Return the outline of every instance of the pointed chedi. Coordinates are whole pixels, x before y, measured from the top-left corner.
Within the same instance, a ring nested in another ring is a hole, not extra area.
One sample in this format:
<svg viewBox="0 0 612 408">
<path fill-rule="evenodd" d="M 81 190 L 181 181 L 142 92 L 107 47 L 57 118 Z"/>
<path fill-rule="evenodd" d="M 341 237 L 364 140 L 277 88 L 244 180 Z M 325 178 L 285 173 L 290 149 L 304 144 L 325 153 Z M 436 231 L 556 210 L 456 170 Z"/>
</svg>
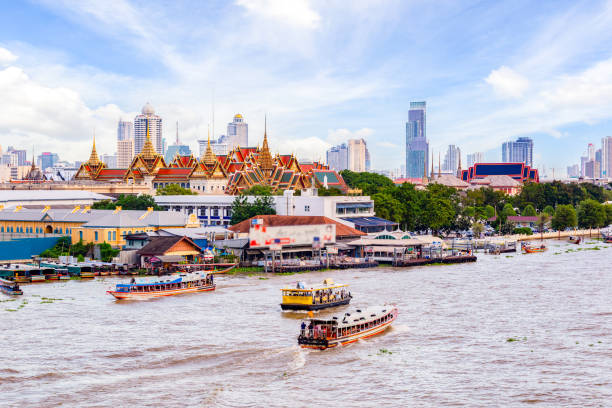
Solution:
<svg viewBox="0 0 612 408">
<path fill-rule="evenodd" d="M 267 119 L 265 119 L 265 126 L 263 144 L 261 150 L 259 154 L 258 162 L 260 168 L 264 170 L 271 170 L 274 168 L 273 164 L 273 160 L 269 148 L 267 138 Z"/>
<path fill-rule="evenodd" d="M 214 165 L 216 161 L 216 156 L 212 150 L 210 142 L 210 129 L 208 132 L 208 138 L 207 147 L 205 153 L 202 158 L 202 161 L 205 165 L 210 166 Z"/>
</svg>

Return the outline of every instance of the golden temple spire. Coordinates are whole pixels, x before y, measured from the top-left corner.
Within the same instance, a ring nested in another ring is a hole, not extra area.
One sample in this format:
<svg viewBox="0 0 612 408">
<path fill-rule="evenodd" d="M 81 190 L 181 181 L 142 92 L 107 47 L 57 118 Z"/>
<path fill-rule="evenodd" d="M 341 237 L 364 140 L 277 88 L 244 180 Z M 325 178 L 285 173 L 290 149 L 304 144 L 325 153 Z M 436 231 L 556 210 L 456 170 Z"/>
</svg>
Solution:
<svg viewBox="0 0 612 408">
<path fill-rule="evenodd" d="M 94 129 L 93 142 L 93 146 L 92 150 L 88 163 L 90 165 L 96 166 L 100 164 L 100 161 L 96 150 L 95 141 L 95 131 Z"/>
<path fill-rule="evenodd" d="M 216 156 L 212 150 L 210 143 L 210 127 L 208 130 L 208 138 L 207 147 L 204 155 L 202 158 L 202 162 L 207 165 L 212 165 L 214 164 L 216 160 Z"/>
<path fill-rule="evenodd" d="M 264 137 L 262 146 L 261 150 L 259 154 L 259 165 L 262 169 L 267 170 L 273 170 L 273 162 L 271 154 L 269 148 L 267 138 L 267 117 L 265 117 L 264 132 Z"/>
<path fill-rule="evenodd" d="M 153 159 L 158 156 L 158 154 L 155 149 L 151 141 L 149 131 L 149 121 L 150 120 L 146 119 L 146 139 L 140 154 L 146 159 Z"/>
</svg>

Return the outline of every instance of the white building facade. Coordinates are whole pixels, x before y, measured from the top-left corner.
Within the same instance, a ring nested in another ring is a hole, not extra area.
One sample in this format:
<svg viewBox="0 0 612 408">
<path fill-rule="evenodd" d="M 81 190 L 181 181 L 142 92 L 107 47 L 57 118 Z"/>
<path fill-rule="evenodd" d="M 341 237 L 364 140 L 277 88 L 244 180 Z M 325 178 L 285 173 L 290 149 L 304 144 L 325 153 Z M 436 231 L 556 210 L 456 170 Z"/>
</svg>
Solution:
<svg viewBox="0 0 612 408">
<path fill-rule="evenodd" d="M 142 109 L 142 113 L 134 118 L 134 154 L 138 154 L 141 152 L 147 137 L 147 126 L 148 128 L 149 136 L 156 151 L 160 154 L 164 155 L 164 148 L 162 142 L 162 118 L 155 114 L 154 108 L 148 102 Z"/>
</svg>

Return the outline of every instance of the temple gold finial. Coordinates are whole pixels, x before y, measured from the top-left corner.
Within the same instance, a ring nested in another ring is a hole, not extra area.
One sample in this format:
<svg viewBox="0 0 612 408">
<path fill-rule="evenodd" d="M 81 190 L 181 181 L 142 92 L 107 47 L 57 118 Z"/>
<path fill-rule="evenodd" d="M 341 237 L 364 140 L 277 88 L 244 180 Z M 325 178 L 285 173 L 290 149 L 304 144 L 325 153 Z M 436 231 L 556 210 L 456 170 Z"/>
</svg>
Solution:
<svg viewBox="0 0 612 408">
<path fill-rule="evenodd" d="M 262 147 L 259 156 L 259 165 L 262 169 L 267 170 L 273 170 L 273 162 L 271 154 L 269 148 L 267 138 L 267 117 L 265 117 L 264 132 L 264 137 Z"/>
<path fill-rule="evenodd" d="M 204 156 L 202 157 L 202 161 L 204 164 L 209 166 L 214 164 L 216 161 L 216 156 L 212 150 L 212 148 L 210 142 L 210 126 L 208 129 L 208 138 L 207 147 Z"/>
<path fill-rule="evenodd" d="M 97 154 L 95 143 L 95 130 L 94 128 L 93 143 L 92 151 L 88 162 L 88 164 L 92 166 L 96 166 L 100 164 L 100 162 L 99 158 Z"/>
</svg>

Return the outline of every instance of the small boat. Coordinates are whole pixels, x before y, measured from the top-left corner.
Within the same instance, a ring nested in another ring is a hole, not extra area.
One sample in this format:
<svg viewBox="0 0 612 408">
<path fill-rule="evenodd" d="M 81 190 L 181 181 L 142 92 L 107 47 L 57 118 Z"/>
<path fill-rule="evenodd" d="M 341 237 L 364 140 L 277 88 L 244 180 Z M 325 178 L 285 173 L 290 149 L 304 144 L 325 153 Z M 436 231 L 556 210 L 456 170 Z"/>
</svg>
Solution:
<svg viewBox="0 0 612 408">
<path fill-rule="evenodd" d="M 282 310 L 318 310 L 326 308 L 349 304 L 352 298 L 351 294 L 347 289 L 349 285 L 343 284 L 336 284 L 330 279 L 325 279 L 322 285 L 317 285 L 307 288 L 304 282 L 297 282 L 296 288 L 282 288 L 282 302 L 280 305 Z"/>
<path fill-rule="evenodd" d="M 211 291 L 216 288 L 212 274 L 208 274 L 199 272 L 181 274 L 169 276 L 165 279 L 147 280 L 137 280 L 133 279 L 129 284 L 117 284 L 114 291 L 106 291 L 117 299 L 145 299 L 158 297 L 171 296 L 186 293 L 190 293 L 206 291 Z"/>
<path fill-rule="evenodd" d="M 612 243 L 612 232 L 608 231 L 600 231 L 601 234 L 604 242 L 607 243 Z"/>
<path fill-rule="evenodd" d="M 398 315 L 398 308 L 389 304 L 384 306 L 374 306 L 363 309 L 358 309 L 354 312 L 345 314 L 341 316 L 335 316 L 328 319 L 308 319 L 308 324 L 305 322 L 302 323 L 300 334 L 298 338 L 298 343 L 302 348 L 323 349 L 331 348 L 352 343 L 360 339 L 368 338 L 382 333 L 389 328 Z"/>
<path fill-rule="evenodd" d="M 47 280 L 59 280 L 59 276 L 56 269 L 52 267 L 41 267 L 41 272 L 44 276 L 46 281 Z"/>
<path fill-rule="evenodd" d="M 57 268 L 56 271 L 58 275 L 58 279 L 61 280 L 70 280 L 70 276 L 69 272 L 67 268 Z"/>
<path fill-rule="evenodd" d="M 581 237 L 577 236 L 569 236 L 568 238 L 568 242 L 574 244 L 580 244 L 581 240 Z"/>
<path fill-rule="evenodd" d="M 544 244 L 539 245 L 541 246 L 535 246 L 522 243 L 522 249 L 523 253 L 537 253 L 544 252 L 548 249 L 547 248 Z"/>
<path fill-rule="evenodd" d="M 15 281 L 6 279 L 0 278 L 0 291 L 8 295 L 22 295 L 23 293 L 19 286 Z"/>
<path fill-rule="evenodd" d="M 92 279 L 95 277 L 95 273 L 93 268 L 91 265 L 85 264 L 80 264 L 78 265 L 79 269 L 79 275 L 81 279 Z"/>
</svg>

